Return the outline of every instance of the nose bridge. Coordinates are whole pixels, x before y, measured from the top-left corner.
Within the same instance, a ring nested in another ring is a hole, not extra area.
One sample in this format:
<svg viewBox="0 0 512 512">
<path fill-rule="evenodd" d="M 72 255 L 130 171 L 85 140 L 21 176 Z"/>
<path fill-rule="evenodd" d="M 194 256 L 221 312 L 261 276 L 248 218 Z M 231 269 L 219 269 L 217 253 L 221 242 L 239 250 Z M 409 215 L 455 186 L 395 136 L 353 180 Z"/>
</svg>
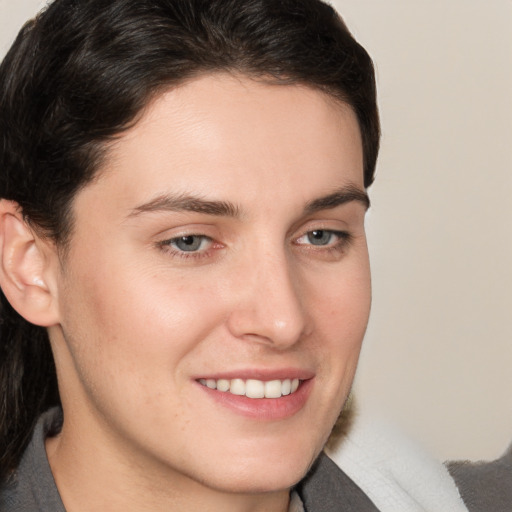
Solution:
<svg viewBox="0 0 512 512">
<path fill-rule="evenodd" d="M 306 327 L 306 317 L 297 274 L 292 262 L 286 253 L 285 247 L 275 248 L 266 247 L 254 253 L 252 258 L 247 259 L 243 274 L 243 281 L 239 283 L 240 289 L 239 300 L 235 306 L 231 316 L 231 326 L 234 333 L 239 337 L 249 337 L 258 338 L 279 347 L 285 348 L 297 342 L 301 337 Z"/>
</svg>

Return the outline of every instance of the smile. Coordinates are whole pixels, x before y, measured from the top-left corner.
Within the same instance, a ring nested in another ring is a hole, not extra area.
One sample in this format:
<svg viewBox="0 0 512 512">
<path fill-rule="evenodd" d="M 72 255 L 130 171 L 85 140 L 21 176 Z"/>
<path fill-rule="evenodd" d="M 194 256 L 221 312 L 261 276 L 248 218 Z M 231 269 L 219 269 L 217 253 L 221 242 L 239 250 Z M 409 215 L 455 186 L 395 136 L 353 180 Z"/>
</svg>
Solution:
<svg viewBox="0 0 512 512">
<path fill-rule="evenodd" d="M 291 379 L 264 381 L 253 379 L 244 380 L 239 378 L 229 380 L 227 379 L 199 379 L 199 383 L 211 389 L 236 395 L 243 396 L 254 399 L 269 398 L 278 398 L 295 393 L 299 387 L 301 381 L 297 378 Z"/>
</svg>

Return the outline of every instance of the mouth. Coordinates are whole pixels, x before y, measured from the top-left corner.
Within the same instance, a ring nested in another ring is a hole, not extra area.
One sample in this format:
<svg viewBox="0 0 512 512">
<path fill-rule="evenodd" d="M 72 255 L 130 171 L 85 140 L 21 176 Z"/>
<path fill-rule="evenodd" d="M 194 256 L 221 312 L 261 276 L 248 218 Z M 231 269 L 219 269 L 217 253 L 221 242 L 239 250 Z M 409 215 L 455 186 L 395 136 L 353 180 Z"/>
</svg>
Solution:
<svg viewBox="0 0 512 512">
<path fill-rule="evenodd" d="M 198 382 L 202 385 L 210 389 L 238 396 L 244 396 L 251 399 L 276 399 L 296 393 L 302 382 L 299 378 L 278 380 L 278 379 L 267 381 L 252 379 L 233 378 L 235 379 L 199 379 Z"/>
<path fill-rule="evenodd" d="M 195 379 L 198 386 L 213 402 L 238 414 L 259 421 L 268 421 L 283 420 L 291 417 L 298 413 L 306 404 L 313 388 L 315 377 L 313 372 L 302 370 L 286 370 L 281 372 L 251 371 L 244 371 L 245 375 L 241 375 L 234 372 L 229 375 L 207 376 Z"/>
</svg>

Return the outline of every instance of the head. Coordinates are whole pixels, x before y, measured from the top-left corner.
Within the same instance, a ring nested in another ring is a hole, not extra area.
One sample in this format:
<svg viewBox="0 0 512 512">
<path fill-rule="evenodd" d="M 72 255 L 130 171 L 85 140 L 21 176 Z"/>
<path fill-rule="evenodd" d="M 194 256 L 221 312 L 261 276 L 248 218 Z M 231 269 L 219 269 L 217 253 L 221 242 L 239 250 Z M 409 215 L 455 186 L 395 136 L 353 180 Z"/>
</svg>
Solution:
<svg viewBox="0 0 512 512">
<path fill-rule="evenodd" d="M 234 489 L 260 491 L 294 485 L 320 451 L 350 389 L 369 309 L 369 277 L 362 220 L 366 206 L 364 192 L 373 180 L 379 137 L 373 68 L 370 59 L 329 5 L 316 0 L 143 0 L 58 0 L 23 28 L 0 69 L 0 195 L 3 199 L 2 342 L 4 379 L 13 390 L 5 405 L 7 435 L 16 442 L 6 453 L 5 468 L 14 467 L 40 411 L 62 399 L 66 418 L 92 417 L 98 438 L 110 436 L 119 451 L 142 453 L 151 467 L 163 465 L 215 487 L 207 461 L 237 463 L 236 470 L 221 469 L 219 479 L 230 478 Z M 213 388 L 239 378 L 252 381 L 257 395 L 262 382 L 300 378 L 301 384 L 280 409 L 264 399 L 254 406 Z M 269 464 L 286 477 L 277 482 L 274 475 L 254 477 L 262 450 L 278 457 Z M 281 464 L 283 440 L 297 457 Z M 203 441 L 206 421 L 218 442 Z"/>
</svg>

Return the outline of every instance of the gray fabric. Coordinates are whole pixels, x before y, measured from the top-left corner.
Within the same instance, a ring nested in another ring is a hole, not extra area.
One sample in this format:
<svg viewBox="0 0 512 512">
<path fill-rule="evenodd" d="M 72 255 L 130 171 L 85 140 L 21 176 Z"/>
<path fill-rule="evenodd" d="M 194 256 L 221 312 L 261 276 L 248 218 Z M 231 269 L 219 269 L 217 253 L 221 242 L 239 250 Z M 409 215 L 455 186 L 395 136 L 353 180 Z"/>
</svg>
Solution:
<svg viewBox="0 0 512 512">
<path fill-rule="evenodd" d="M 35 428 L 30 444 L 24 454 L 17 470 L 0 489 L 0 512 L 66 512 L 59 494 L 47 459 L 44 442 L 49 433 L 60 430 L 60 425 L 62 421 L 60 410 L 54 408 L 43 415 Z"/>
<path fill-rule="evenodd" d="M 303 500 L 306 512 L 379 512 L 373 503 L 364 493 L 328 456 L 322 453 L 313 466 L 310 472 L 297 488 Z"/>
<path fill-rule="evenodd" d="M 451 462 L 447 464 L 448 470 L 458 486 L 461 496 L 470 512 L 512 512 L 512 444 L 506 453 L 498 460 L 491 462 L 482 462 L 472 463 L 467 461 L 457 462 Z"/>
<path fill-rule="evenodd" d="M 36 427 L 31 441 L 23 457 L 18 469 L 0 490 L 0 512 L 66 512 L 60 497 L 47 459 L 44 442 L 46 436 L 59 431 L 62 421 L 61 410 L 53 409 L 42 416 Z M 305 512 L 378 512 L 378 510 L 355 483 L 331 460 L 325 454 L 321 454 L 304 480 L 297 486 L 296 490 L 303 501 Z"/>
</svg>

